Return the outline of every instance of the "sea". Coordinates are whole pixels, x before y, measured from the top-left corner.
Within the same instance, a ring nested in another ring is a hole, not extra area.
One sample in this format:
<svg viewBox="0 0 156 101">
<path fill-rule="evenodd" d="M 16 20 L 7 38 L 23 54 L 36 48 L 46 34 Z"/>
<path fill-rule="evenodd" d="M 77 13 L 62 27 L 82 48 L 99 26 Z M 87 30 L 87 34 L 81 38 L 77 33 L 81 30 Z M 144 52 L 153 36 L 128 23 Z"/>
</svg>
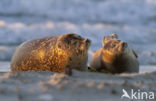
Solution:
<svg viewBox="0 0 156 101">
<path fill-rule="evenodd" d="M 5 72 L 10 71 L 10 64 L 11 58 L 17 47 L 24 41 L 29 40 L 40 37 L 48 36 L 52 36 L 59 35 L 72 32 L 80 35 L 83 37 L 88 38 L 93 41 L 89 51 L 89 57 L 88 64 L 91 58 L 91 57 L 96 50 L 102 47 L 102 40 L 104 36 L 112 35 L 111 34 L 116 32 L 120 40 L 127 42 L 129 46 L 135 50 L 138 55 L 138 58 L 140 66 L 140 72 L 156 71 L 156 0 L 0 0 L 0 71 Z"/>
</svg>

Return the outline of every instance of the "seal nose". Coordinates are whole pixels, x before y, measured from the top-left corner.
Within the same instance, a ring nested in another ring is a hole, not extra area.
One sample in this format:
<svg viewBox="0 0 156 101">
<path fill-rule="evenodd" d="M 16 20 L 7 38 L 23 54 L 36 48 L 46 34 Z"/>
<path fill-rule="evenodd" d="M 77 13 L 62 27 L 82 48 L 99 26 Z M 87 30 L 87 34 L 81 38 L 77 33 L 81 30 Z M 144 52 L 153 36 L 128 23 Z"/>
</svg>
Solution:
<svg viewBox="0 0 156 101">
<path fill-rule="evenodd" d="M 86 38 L 86 43 L 91 43 L 91 40 L 87 39 Z"/>
<path fill-rule="evenodd" d="M 129 45 L 125 42 L 123 42 L 122 44 L 122 48 L 123 46 L 124 48 L 128 46 Z"/>
<path fill-rule="evenodd" d="M 86 38 L 85 40 L 84 38 L 84 40 L 86 47 L 89 47 L 91 43 L 91 40 L 90 40 Z"/>
</svg>

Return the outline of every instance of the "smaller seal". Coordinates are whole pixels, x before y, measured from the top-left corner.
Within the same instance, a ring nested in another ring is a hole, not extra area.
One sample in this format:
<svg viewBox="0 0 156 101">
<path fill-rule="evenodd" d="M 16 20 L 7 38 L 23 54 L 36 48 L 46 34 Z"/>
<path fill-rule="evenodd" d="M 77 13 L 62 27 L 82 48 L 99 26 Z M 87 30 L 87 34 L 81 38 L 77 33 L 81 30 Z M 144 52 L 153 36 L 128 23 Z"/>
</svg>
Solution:
<svg viewBox="0 0 156 101">
<path fill-rule="evenodd" d="M 102 42 L 103 48 L 100 49 L 96 51 L 92 58 L 90 62 L 90 66 L 89 71 L 109 73 L 115 74 L 116 73 L 124 73 L 124 72 L 128 73 L 139 72 L 139 63 L 137 59 L 137 55 L 133 49 L 129 47 L 127 43 L 123 41 L 119 40 L 118 41 L 117 34 L 111 34 L 113 35 L 104 37 Z"/>
<path fill-rule="evenodd" d="M 62 72 L 66 72 L 66 70 L 74 69 L 82 71 L 87 71 L 88 52 L 91 42 L 90 40 L 82 37 L 76 34 L 72 33 L 67 33 L 69 34 L 65 34 L 58 36 L 50 36 L 36 39 L 25 42 L 18 47 L 15 52 L 12 58 L 11 63 L 11 70 L 14 71 L 45 71 Z"/>
</svg>

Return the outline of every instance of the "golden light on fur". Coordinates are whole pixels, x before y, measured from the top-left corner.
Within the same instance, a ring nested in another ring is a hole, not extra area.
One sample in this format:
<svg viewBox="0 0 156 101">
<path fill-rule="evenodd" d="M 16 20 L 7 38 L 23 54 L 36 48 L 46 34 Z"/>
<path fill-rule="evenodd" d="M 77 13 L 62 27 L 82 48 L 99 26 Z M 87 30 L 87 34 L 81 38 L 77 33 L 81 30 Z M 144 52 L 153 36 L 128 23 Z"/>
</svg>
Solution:
<svg viewBox="0 0 156 101">
<path fill-rule="evenodd" d="M 41 59 L 44 58 L 45 54 L 45 51 L 44 50 L 40 50 L 39 52 L 39 56 Z"/>
<path fill-rule="evenodd" d="M 11 65 L 11 70 L 14 71 L 47 71 L 60 72 L 64 72 L 67 68 L 80 70 L 82 71 L 86 71 L 87 69 L 88 49 L 90 45 L 91 41 L 73 33 L 68 33 L 70 34 L 66 34 L 58 36 L 50 36 L 32 40 L 25 42 L 17 48 L 12 58 Z M 81 50 L 80 47 L 83 47 Z"/>
<path fill-rule="evenodd" d="M 103 51 L 102 59 L 107 63 L 113 63 L 114 59 L 115 61 L 115 55 L 117 54 L 114 54 L 111 52 L 107 50 L 105 51 Z"/>
<path fill-rule="evenodd" d="M 133 49 L 129 47 L 127 43 L 123 41 L 119 40 L 116 34 L 112 34 L 111 36 L 107 36 L 103 38 L 102 43 L 102 48 L 96 51 L 92 58 L 90 62 L 90 68 L 93 68 L 99 72 L 105 71 L 111 73 L 118 73 L 129 72 L 127 73 L 139 72 L 139 63 L 137 59 L 137 56 Z"/>
</svg>

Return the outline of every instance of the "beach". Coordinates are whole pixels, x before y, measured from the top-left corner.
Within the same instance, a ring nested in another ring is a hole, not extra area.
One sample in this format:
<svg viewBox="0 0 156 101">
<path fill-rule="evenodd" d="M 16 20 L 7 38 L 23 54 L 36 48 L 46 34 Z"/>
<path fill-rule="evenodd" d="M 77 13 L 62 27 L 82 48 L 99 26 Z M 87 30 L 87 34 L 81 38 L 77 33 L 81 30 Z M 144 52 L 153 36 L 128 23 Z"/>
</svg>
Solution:
<svg viewBox="0 0 156 101">
<path fill-rule="evenodd" d="M 68 74 L 49 72 L 11 72 L 10 69 L 10 63 L 8 62 L 0 62 L 2 68 L 0 68 L 1 72 L 0 73 L 0 97 L 2 101 L 36 101 L 34 100 L 43 101 L 132 101 L 130 100 L 139 101 L 155 101 L 156 97 L 156 87 L 155 89 L 156 83 L 156 67 L 145 66 L 141 66 L 140 69 L 140 73 L 135 73 L 129 74 L 125 73 L 121 74 L 114 74 L 116 75 L 110 74 L 99 73 L 89 72 L 81 72 L 73 70 L 71 76 L 66 75 Z M 145 95 L 143 99 L 139 99 L 137 95 L 137 99 L 122 98 L 123 93 L 122 89 L 125 89 L 130 95 L 132 90 L 136 91 L 134 93 L 148 92 L 146 93 L 153 92 L 155 98 L 149 99 L 149 95 L 147 95 L 147 100 Z"/>
<path fill-rule="evenodd" d="M 155 101 L 156 99 L 156 28 L 156 0 L 84 0 L 19 0 L 0 0 L 0 101 Z M 137 53 L 140 67 L 140 72 L 130 74 L 126 73 L 122 74 L 114 74 L 116 75 L 90 72 L 81 72 L 73 70 L 71 77 L 65 74 L 60 74 L 52 72 L 11 72 L 10 68 L 10 64 L 12 56 L 18 46 L 25 41 L 41 37 L 50 36 L 55 36 L 73 32 L 92 41 L 88 54 L 88 65 L 95 51 L 102 48 L 102 41 L 103 37 L 116 33 L 119 39 L 125 41 Z M 122 97 L 126 91 L 129 97 Z M 154 93 L 154 97 L 150 95 Z"/>
<path fill-rule="evenodd" d="M 136 97 L 138 99 L 120 98 L 123 94 L 123 89 L 127 91 L 130 95 L 131 90 L 135 90 L 135 93 L 147 92 L 147 95 L 151 92 L 156 93 L 156 87 L 155 89 L 156 81 L 156 72 L 152 72 L 137 74 L 123 74 L 117 75 L 105 74 L 95 73 L 83 72 L 73 71 L 73 75 L 69 76 L 64 74 L 60 74 L 49 72 L 20 72 L 0 73 L 0 97 L 2 101 L 36 101 L 34 100 L 41 101 L 133 101 L 131 100 L 137 101 L 155 101 L 155 94 L 152 98 L 152 100 L 148 97 L 151 96 L 149 94 L 146 100 L 146 98 L 140 100 L 136 94 Z"/>
</svg>

